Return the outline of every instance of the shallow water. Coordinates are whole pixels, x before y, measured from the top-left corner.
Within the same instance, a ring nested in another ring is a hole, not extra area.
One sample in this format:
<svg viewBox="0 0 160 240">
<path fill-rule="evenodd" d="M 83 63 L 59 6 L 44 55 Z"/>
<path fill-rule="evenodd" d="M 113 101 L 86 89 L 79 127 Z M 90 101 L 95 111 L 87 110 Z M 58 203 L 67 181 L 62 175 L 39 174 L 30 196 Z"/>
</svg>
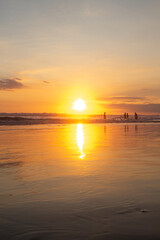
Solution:
<svg viewBox="0 0 160 240">
<path fill-rule="evenodd" d="M 22 239 L 26 240 L 49 239 L 60 240 L 58 239 L 70 240 L 74 239 L 95 240 L 107 239 L 112 240 L 127 239 L 145 239 L 149 240 L 160 239 L 160 124 L 131 124 L 127 125 L 123 124 L 82 124 L 58 125 L 31 126 L 0 126 L 0 239 Z"/>
</svg>

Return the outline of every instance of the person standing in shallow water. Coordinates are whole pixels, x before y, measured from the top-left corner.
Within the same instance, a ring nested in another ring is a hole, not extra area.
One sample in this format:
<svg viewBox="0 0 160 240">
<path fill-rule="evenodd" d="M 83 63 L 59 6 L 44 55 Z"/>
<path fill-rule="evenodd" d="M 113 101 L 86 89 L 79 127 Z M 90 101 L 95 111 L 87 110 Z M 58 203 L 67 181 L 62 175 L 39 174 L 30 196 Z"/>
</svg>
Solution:
<svg viewBox="0 0 160 240">
<path fill-rule="evenodd" d="M 127 112 L 126 116 L 127 120 L 129 118 L 129 114 Z"/>
<path fill-rule="evenodd" d="M 135 111 L 135 120 L 138 120 L 138 115 Z"/>
<path fill-rule="evenodd" d="M 124 114 L 124 119 L 126 119 L 126 111 Z"/>
<path fill-rule="evenodd" d="M 106 112 L 104 112 L 104 120 L 106 120 Z"/>
</svg>

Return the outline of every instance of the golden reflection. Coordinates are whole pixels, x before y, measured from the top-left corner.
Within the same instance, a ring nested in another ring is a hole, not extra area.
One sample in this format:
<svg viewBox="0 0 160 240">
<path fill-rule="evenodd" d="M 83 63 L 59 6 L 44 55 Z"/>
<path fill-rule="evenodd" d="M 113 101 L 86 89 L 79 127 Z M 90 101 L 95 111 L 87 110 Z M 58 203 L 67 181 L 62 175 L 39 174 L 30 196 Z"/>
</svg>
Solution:
<svg viewBox="0 0 160 240">
<path fill-rule="evenodd" d="M 83 124 L 77 124 L 77 143 L 79 150 L 80 156 L 79 157 L 80 159 L 84 159 L 85 155 L 84 152 L 84 148 L 83 150 L 84 146 L 84 137 Z"/>
</svg>

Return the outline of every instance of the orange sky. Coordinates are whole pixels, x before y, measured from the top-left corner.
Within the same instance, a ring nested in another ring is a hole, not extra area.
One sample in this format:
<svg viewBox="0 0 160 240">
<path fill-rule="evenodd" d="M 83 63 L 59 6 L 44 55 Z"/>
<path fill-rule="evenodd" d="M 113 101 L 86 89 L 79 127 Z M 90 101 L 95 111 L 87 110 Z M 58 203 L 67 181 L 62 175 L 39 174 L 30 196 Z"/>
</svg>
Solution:
<svg viewBox="0 0 160 240">
<path fill-rule="evenodd" d="M 0 112 L 45 112 L 74 113 L 72 107 L 73 103 L 76 99 L 81 98 L 85 100 L 87 105 L 87 110 L 83 113 L 92 114 L 101 113 L 105 111 L 109 114 L 117 114 L 127 111 L 131 113 L 135 111 L 146 114 L 153 113 L 155 114 L 160 113 L 160 71 L 159 67 L 160 53 L 159 43 L 160 41 L 160 32 L 159 28 L 160 20 L 160 2 L 156 0 L 151 1 L 147 0 L 135 1 L 88 0 L 68 1 L 49 0 L 21 1 L 16 0 L 14 2 L 7 0 L 0 3 L 0 25 L 1 29 L 0 38 L 0 49 L 1 53 L 0 66 Z"/>
</svg>

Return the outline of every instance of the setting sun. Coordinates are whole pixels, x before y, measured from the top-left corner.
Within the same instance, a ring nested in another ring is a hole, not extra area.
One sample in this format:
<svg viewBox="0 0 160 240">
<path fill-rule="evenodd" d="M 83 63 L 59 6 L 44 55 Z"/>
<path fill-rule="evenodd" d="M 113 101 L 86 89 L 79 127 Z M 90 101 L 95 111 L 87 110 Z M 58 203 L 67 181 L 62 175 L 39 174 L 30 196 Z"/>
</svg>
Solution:
<svg viewBox="0 0 160 240">
<path fill-rule="evenodd" d="M 86 109 L 86 105 L 85 101 L 81 99 L 77 99 L 73 104 L 73 109 L 77 111 L 84 111 Z"/>
</svg>

